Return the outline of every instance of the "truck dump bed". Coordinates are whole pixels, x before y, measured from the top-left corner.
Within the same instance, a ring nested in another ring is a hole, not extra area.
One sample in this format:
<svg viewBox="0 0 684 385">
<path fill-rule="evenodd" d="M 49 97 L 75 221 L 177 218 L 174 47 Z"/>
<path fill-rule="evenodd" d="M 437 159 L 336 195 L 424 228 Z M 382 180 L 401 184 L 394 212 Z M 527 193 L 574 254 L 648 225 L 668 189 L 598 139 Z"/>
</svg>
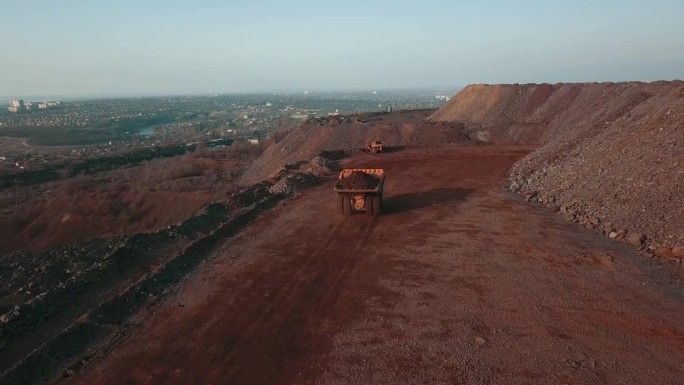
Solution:
<svg viewBox="0 0 684 385">
<path fill-rule="evenodd" d="M 338 181 L 334 188 L 337 193 L 381 193 L 384 182 L 384 169 L 353 168 L 343 169 L 338 176 Z"/>
</svg>

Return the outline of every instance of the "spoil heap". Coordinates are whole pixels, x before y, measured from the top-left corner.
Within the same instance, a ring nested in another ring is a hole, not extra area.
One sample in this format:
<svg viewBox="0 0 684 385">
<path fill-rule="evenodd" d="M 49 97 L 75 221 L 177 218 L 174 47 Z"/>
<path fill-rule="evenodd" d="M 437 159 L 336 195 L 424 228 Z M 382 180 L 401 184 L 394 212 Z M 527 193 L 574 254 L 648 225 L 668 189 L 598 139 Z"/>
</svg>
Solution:
<svg viewBox="0 0 684 385">
<path fill-rule="evenodd" d="M 373 175 L 364 172 L 358 171 L 354 171 L 344 178 L 340 179 L 337 184 L 337 188 L 341 189 L 350 190 L 366 190 L 373 189 L 377 186 L 378 182 L 378 178 Z"/>
<path fill-rule="evenodd" d="M 474 128 L 476 137 L 490 142 L 536 144 L 542 146 L 515 165 L 510 174 L 511 190 L 522 193 L 531 200 L 546 204 L 576 222 L 617 238 L 632 239 L 631 243 L 653 251 L 660 247 L 674 250 L 684 246 L 684 207 L 681 203 L 684 190 L 684 83 L 679 81 L 648 83 L 635 82 L 617 83 L 494 85 L 473 85 L 467 87 L 431 116 L 432 120 L 458 122 Z"/>
<path fill-rule="evenodd" d="M 323 151 L 347 151 L 364 148 L 372 140 L 380 140 L 386 149 L 396 147 L 420 148 L 445 146 L 461 143 L 471 142 L 467 128 L 461 123 L 440 122 L 426 120 L 435 110 L 411 110 L 388 113 L 368 113 L 346 116 L 333 116 L 308 119 L 276 144 L 266 149 L 260 157 L 248 165 L 240 180 L 241 184 L 247 186 L 268 178 L 276 170 L 287 164 L 291 164 L 299 161 L 312 159 Z"/>
</svg>

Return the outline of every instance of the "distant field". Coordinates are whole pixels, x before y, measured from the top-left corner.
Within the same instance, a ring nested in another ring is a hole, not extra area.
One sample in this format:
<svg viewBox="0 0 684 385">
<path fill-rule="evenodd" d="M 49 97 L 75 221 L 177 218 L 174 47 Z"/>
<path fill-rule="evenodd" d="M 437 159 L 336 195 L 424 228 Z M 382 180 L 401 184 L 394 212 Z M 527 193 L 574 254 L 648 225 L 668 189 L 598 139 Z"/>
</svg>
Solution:
<svg viewBox="0 0 684 385">
<path fill-rule="evenodd" d="M 26 140 L 25 144 L 36 146 L 79 146 L 93 144 L 104 143 L 111 140 L 117 140 L 122 139 L 128 136 L 125 132 L 119 129 L 87 128 L 39 127 L 41 128 L 4 128 L 0 129 L 0 137 L 21 138 Z"/>
<path fill-rule="evenodd" d="M 0 189 L 12 186 L 16 183 L 26 186 L 38 184 L 56 180 L 81 174 L 87 175 L 110 170 L 125 166 L 129 167 L 158 158 L 167 158 L 182 155 L 189 151 L 195 151 L 196 145 L 190 146 L 158 147 L 141 150 L 132 153 L 118 154 L 114 154 L 107 156 L 74 163 L 69 165 L 52 166 L 35 170 L 24 171 L 18 174 L 13 174 L 0 176 Z M 229 145 L 233 143 L 233 139 L 225 139 L 218 141 L 213 141 L 203 144 L 208 147 L 214 147 L 220 145 Z M 60 147 L 63 149 L 68 147 Z"/>
<path fill-rule="evenodd" d="M 0 137 L 0 155 L 11 153 L 21 153 L 44 154 L 68 150 L 76 147 L 74 146 L 55 146 L 35 145 L 29 144 L 29 138 L 4 137 Z"/>
<path fill-rule="evenodd" d="M 23 138 L 27 139 L 26 144 L 37 146 L 79 146 L 104 143 L 111 141 L 127 140 L 136 135 L 145 128 L 174 121 L 173 117 L 165 116 L 158 116 L 150 118 L 133 118 L 115 122 L 106 119 L 101 122 L 94 122 L 92 126 L 86 127 L 62 127 L 42 126 L 38 127 L 6 126 L 0 127 L 0 137 Z"/>
</svg>

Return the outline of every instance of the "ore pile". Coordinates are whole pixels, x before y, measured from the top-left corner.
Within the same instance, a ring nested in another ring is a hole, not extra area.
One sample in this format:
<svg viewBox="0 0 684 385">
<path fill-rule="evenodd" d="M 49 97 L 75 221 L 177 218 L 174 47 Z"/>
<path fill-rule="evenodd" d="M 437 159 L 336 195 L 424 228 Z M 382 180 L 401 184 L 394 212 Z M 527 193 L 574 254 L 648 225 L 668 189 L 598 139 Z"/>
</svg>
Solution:
<svg viewBox="0 0 684 385">
<path fill-rule="evenodd" d="M 378 178 L 373 175 L 364 172 L 358 171 L 354 171 L 344 178 L 338 181 L 337 186 L 340 189 L 345 189 L 362 190 L 373 189 L 377 186 L 378 182 Z"/>
</svg>

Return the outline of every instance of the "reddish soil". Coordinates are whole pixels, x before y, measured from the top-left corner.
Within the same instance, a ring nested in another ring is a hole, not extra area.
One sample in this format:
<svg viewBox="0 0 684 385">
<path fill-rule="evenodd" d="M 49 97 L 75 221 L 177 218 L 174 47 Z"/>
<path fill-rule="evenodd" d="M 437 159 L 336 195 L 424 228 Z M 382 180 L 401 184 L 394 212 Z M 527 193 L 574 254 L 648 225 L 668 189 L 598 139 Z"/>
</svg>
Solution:
<svg viewBox="0 0 684 385">
<path fill-rule="evenodd" d="M 431 116 L 436 121 L 460 122 L 475 131 L 474 137 L 500 143 L 541 143 L 545 144 L 515 165 L 511 177 L 511 189 L 534 196 L 538 200 L 567 214 L 567 218 L 608 235 L 612 232 L 642 234 L 647 237 L 644 249 L 650 256 L 658 247 L 675 248 L 684 246 L 684 206 L 681 202 L 684 190 L 684 81 L 662 81 L 650 83 L 633 82 L 615 83 L 492 85 L 472 85 L 467 87 Z"/>
<path fill-rule="evenodd" d="M 172 158 L 163 158 L 146 161 L 139 165 L 111 170 L 90 175 L 81 175 L 63 180 L 19 188 L 0 189 L 0 238 L 0 254 L 16 251 L 27 250 L 37 251 L 48 247 L 64 245 L 95 237 L 102 238 L 158 231 L 183 221 L 214 201 L 224 198 L 228 194 L 239 190 L 233 181 L 237 179 L 247 161 L 257 156 L 247 144 L 236 143 L 224 149 L 200 149 L 194 153 Z"/>
<path fill-rule="evenodd" d="M 291 165 L 275 177 L 225 198 L 223 202 L 211 204 L 181 223 L 153 233 L 107 239 L 94 239 L 35 252 L 18 252 L 0 255 L 0 384 L 52 383 L 51 379 L 62 380 L 62 374 L 78 371 L 89 361 L 93 349 L 115 340 L 129 329 L 129 319 L 143 307 L 152 306 L 168 296 L 174 287 L 205 261 L 210 259 L 227 239 L 237 234 L 264 212 L 285 199 L 331 179 L 333 164 L 321 157 L 312 161 Z"/>
<path fill-rule="evenodd" d="M 383 167 L 387 173 L 383 216 L 336 216 L 332 181 L 281 205 L 226 242 L 216 256 L 179 287 L 179 292 L 134 319 L 132 332 L 113 349 L 104 351 L 70 382 L 86 384 L 461 384 L 623 384 L 680 384 L 684 374 L 684 291 L 674 281 L 672 265 L 640 257 L 625 245 L 600 236 L 505 191 L 507 169 L 529 152 L 527 148 L 491 146 L 402 151 L 383 155 L 362 154 L 347 160 L 346 166 Z"/>
</svg>

